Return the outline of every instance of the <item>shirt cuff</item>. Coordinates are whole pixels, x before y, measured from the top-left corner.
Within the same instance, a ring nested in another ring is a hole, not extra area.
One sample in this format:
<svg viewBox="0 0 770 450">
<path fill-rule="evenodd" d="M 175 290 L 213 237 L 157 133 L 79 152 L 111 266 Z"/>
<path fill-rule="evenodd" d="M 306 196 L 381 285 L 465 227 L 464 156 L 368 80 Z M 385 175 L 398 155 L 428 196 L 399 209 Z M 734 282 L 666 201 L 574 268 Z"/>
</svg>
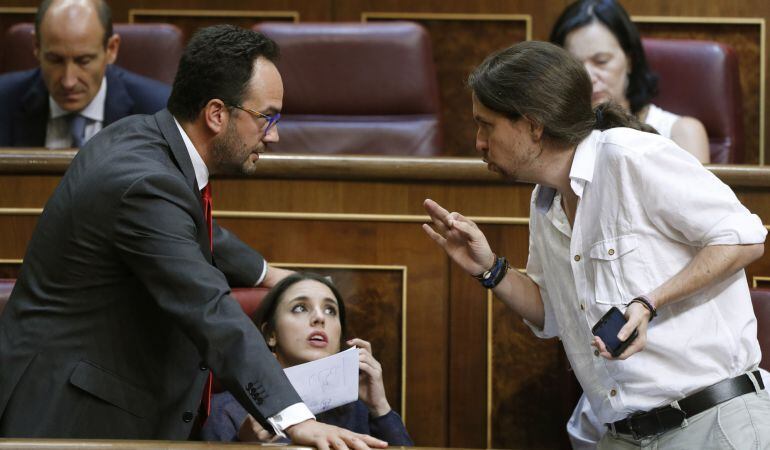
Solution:
<svg viewBox="0 0 770 450">
<path fill-rule="evenodd" d="M 287 428 L 310 419 L 315 419 L 314 415 L 304 403 L 296 403 L 286 408 L 275 415 L 268 418 L 267 420 L 273 428 L 276 435 L 284 438 L 288 438 L 284 432 Z"/>
<path fill-rule="evenodd" d="M 264 260 L 262 271 L 256 282 L 253 287 L 255 287 L 259 286 L 264 280 L 268 268 L 268 264 L 266 260 Z"/>
<path fill-rule="evenodd" d="M 767 235 L 767 231 L 761 219 L 755 214 L 734 213 L 725 217 L 717 223 L 709 233 L 710 237 L 705 245 L 741 245 L 763 243 Z"/>
</svg>

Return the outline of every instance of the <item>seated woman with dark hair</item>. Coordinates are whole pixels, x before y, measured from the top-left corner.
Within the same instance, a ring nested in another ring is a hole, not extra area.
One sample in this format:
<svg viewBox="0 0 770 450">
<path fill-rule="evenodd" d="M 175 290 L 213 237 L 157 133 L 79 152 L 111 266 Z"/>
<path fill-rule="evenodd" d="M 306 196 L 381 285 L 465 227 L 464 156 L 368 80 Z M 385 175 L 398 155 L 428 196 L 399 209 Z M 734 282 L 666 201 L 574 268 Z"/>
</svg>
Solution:
<svg viewBox="0 0 770 450">
<path fill-rule="evenodd" d="M 284 368 L 330 356 L 341 350 L 346 327 L 344 302 L 336 287 L 328 279 L 314 273 L 295 273 L 285 278 L 270 290 L 253 316 L 254 323 L 262 332 L 268 345 Z M 356 432 L 371 435 L 396 446 L 409 446 L 413 444 L 399 415 L 391 409 L 386 397 L 380 364 L 373 356 L 370 343 L 361 339 L 355 338 L 346 341 L 346 346 L 359 346 L 359 400 L 319 414 L 317 420 Z M 208 441 L 270 441 L 274 437 L 245 411 L 228 391 L 214 395 L 212 399 L 211 413 L 201 432 L 202 438 Z"/>
<path fill-rule="evenodd" d="M 619 104 L 638 118 L 642 122 L 654 127 L 658 133 L 672 140 L 703 163 L 711 161 L 708 138 L 703 124 L 695 118 L 680 116 L 662 109 L 651 103 L 657 92 L 657 76 L 649 68 L 638 31 L 621 5 L 614 0 L 579 0 L 569 5 L 557 20 L 550 35 L 551 42 L 563 47 L 585 65 L 593 85 L 592 101 L 594 105 L 611 100 Z"/>
</svg>

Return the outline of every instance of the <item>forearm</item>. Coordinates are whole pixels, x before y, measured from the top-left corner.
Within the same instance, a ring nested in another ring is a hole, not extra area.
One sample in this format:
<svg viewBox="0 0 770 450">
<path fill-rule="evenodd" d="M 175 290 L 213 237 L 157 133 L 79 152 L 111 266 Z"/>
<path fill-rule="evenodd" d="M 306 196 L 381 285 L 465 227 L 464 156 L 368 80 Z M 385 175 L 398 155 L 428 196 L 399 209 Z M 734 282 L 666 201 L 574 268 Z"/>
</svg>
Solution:
<svg viewBox="0 0 770 450">
<path fill-rule="evenodd" d="M 750 245 L 717 245 L 705 247 L 698 252 L 689 264 L 673 277 L 648 294 L 656 308 L 679 301 L 707 287 L 723 280 L 762 256 L 764 249 L 764 244 L 754 244 Z"/>
<path fill-rule="evenodd" d="M 512 269 L 507 274 L 503 280 L 493 290 L 494 294 L 519 315 L 532 324 L 542 329 L 544 325 L 545 315 L 543 303 L 539 287 L 532 279 L 516 270 Z"/>
</svg>

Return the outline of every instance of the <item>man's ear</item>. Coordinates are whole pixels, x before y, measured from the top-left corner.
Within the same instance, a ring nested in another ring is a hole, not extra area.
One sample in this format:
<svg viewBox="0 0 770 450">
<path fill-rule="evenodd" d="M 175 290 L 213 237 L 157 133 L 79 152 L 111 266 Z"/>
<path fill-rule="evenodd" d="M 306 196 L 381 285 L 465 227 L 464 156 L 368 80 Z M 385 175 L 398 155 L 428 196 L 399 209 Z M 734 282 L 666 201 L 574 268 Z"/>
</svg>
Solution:
<svg viewBox="0 0 770 450">
<path fill-rule="evenodd" d="M 226 130 L 227 122 L 230 118 L 230 109 L 219 99 L 211 99 L 206 105 L 201 112 L 205 123 L 211 132 L 216 135 Z"/>
<path fill-rule="evenodd" d="M 40 44 L 39 39 L 38 37 L 34 31 L 32 31 L 33 37 L 34 46 L 33 50 L 33 54 L 38 61 L 39 63 L 41 58 L 40 51 Z"/>
<path fill-rule="evenodd" d="M 539 142 L 542 138 L 542 136 L 544 129 L 543 125 L 526 116 L 523 117 L 527 120 L 529 125 L 529 129 L 531 138 L 534 142 Z"/>
<path fill-rule="evenodd" d="M 106 64 L 113 64 L 117 57 L 120 44 L 121 40 L 119 34 L 113 34 L 108 40 L 105 50 L 106 56 Z"/>
</svg>

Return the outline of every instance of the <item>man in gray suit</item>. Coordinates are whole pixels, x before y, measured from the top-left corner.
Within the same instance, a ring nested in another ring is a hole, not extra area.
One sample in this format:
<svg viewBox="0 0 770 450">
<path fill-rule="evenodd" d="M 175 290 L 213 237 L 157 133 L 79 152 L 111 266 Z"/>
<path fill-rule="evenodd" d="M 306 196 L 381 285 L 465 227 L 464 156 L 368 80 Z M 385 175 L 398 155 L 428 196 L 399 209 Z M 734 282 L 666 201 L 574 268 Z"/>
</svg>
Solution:
<svg viewBox="0 0 770 450">
<path fill-rule="evenodd" d="M 383 441 L 316 422 L 289 383 L 261 335 L 230 294 L 229 286 L 272 285 L 287 273 L 268 265 L 264 258 L 218 225 L 209 226 L 200 190 L 209 191 L 208 174 L 252 173 L 264 146 L 279 139 L 276 124 L 282 104 L 283 86 L 274 62 L 278 50 L 274 42 L 255 32 L 224 25 L 202 29 L 192 39 L 181 60 L 167 109 L 150 116 L 132 116 L 107 127 L 88 142 L 74 160 L 43 211 L 27 251 L 21 273 L 0 322 L 0 436 L 153 439 L 186 439 L 191 433 L 210 370 L 264 428 L 288 435 L 295 443 L 336 449 L 384 447 Z"/>
</svg>

